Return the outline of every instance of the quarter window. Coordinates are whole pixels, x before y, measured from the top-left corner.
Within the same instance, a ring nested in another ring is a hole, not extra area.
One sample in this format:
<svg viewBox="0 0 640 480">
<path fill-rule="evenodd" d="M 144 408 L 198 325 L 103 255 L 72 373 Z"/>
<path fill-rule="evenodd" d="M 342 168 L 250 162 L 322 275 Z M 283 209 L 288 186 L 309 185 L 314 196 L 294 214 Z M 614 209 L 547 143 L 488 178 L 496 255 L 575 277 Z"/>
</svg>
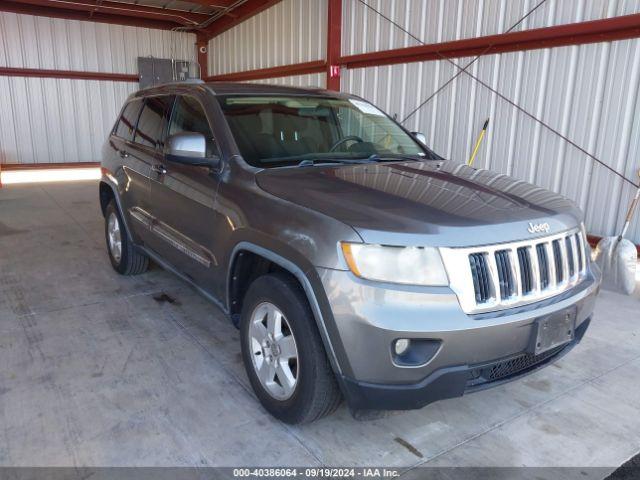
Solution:
<svg viewBox="0 0 640 480">
<path fill-rule="evenodd" d="M 195 98 L 186 96 L 178 97 L 175 105 L 169 126 L 168 135 L 171 136 L 183 132 L 202 133 L 206 139 L 206 154 L 208 157 L 218 154 L 214 138 L 202 106 Z"/>
<path fill-rule="evenodd" d="M 123 139 L 131 141 L 133 139 L 133 135 L 140 111 L 142 100 L 137 99 L 128 103 L 125 107 L 116 128 L 115 134 Z"/>
<path fill-rule="evenodd" d="M 156 97 L 148 97 L 146 100 L 138 121 L 134 142 L 154 148 L 164 148 L 164 131 L 171 109 L 173 97 L 161 96 Z"/>
</svg>

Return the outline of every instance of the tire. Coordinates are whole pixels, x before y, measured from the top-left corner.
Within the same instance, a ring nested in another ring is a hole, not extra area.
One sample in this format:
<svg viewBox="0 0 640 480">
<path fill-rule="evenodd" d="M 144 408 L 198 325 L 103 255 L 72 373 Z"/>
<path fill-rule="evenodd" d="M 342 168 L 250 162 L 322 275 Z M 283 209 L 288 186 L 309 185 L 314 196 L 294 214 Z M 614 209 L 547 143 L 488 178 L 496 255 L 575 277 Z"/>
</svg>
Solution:
<svg viewBox="0 0 640 480">
<path fill-rule="evenodd" d="M 118 208 L 114 200 L 112 199 L 105 210 L 105 234 L 107 249 L 112 266 L 119 273 L 123 275 L 135 275 L 143 273 L 148 269 L 149 262 L 149 258 L 144 254 L 134 247 L 131 241 Z M 120 247 L 116 249 L 117 240 L 119 240 Z M 110 240 L 110 234 L 115 236 Z"/>
<path fill-rule="evenodd" d="M 275 417 L 288 424 L 310 423 L 335 411 L 340 404 L 342 397 L 334 375 L 328 360 L 307 299 L 295 279 L 285 274 L 262 275 L 251 284 L 243 302 L 240 324 L 240 333 L 243 361 L 253 389 L 264 408 Z M 281 321 L 281 335 L 278 342 L 266 338 L 267 347 L 261 347 L 257 340 L 264 333 L 273 333 L 273 329 L 267 328 L 272 313 L 270 305 L 280 311 L 283 317 Z M 269 379 L 271 372 L 268 368 L 275 364 L 273 382 L 261 380 L 259 371 L 267 371 L 261 377 Z M 295 346 L 296 359 L 287 359 L 292 351 L 291 345 Z M 289 384 L 292 377 L 296 378 L 293 387 Z M 288 366 L 290 371 L 283 374 Z M 262 331 L 260 324 L 267 330 Z"/>
</svg>

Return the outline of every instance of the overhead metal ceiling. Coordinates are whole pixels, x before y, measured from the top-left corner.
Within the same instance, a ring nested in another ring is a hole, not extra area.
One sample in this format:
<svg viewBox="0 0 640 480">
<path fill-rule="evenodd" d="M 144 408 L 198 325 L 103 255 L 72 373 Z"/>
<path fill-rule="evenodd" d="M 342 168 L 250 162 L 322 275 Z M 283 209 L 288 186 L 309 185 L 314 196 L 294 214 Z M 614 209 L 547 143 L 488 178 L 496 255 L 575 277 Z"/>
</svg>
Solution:
<svg viewBox="0 0 640 480">
<path fill-rule="evenodd" d="M 257 13 L 279 2 L 281 0 L 1 0 L 0 11 L 6 11 L 36 15 L 130 25 L 141 26 L 152 28 L 189 30 L 209 38 L 227 29 Z"/>
</svg>

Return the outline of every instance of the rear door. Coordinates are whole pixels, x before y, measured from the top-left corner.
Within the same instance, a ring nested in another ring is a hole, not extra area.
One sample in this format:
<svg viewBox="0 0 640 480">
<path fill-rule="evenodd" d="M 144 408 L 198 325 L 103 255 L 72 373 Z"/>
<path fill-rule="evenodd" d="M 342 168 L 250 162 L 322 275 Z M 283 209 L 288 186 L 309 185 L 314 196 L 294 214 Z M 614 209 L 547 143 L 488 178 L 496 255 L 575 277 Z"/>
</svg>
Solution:
<svg viewBox="0 0 640 480">
<path fill-rule="evenodd" d="M 132 142 L 129 143 L 127 154 L 130 161 L 140 165 L 146 173 L 144 180 L 144 195 L 136 205 L 131 207 L 129 212 L 132 222 L 139 231 L 144 244 L 148 246 L 153 239 L 151 231 L 151 226 L 153 218 L 150 211 L 150 177 L 153 171 L 162 160 L 163 140 L 174 97 L 165 95 L 145 97 L 138 119 Z"/>
<path fill-rule="evenodd" d="M 143 103 L 143 99 L 137 98 L 130 101 L 124 108 L 112 135 L 110 139 L 110 143 L 124 172 L 124 186 L 120 190 L 121 209 L 135 242 L 142 243 L 148 238 L 148 229 L 146 225 L 135 219 L 136 212 L 148 209 L 147 205 L 150 189 L 149 178 L 151 163 L 145 158 L 139 155 L 137 148 L 133 141 L 136 127 Z"/>
<path fill-rule="evenodd" d="M 153 169 L 151 176 L 150 208 L 154 219 L 153 231 L 154 235 L 152 248 L 180 272 L 204 285 L 211 277 L 217 265 L 217 261 L 212 252 L 215 235 L 215 211 L 214 207 L 219 176 L 208 167 L 178 164 L 165 160 L 160 167 Z M 220 155 L 205 109 L 199 99 L 194 96 L 181 95 L 176 98 L 167 133 L 167 137 L 182 132 L 191 132 L 202 133 L 207 140 L 207 156 Z"/>
</svg>

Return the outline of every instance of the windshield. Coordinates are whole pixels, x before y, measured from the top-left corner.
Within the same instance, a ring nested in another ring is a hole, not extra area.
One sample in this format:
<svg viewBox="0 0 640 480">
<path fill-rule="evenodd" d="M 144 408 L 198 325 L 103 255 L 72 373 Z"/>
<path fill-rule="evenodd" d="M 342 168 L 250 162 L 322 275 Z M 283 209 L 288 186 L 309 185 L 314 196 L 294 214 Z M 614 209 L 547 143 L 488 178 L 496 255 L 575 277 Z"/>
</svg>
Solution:
<svg viewBox="0 0 640 480">
<path fill-rule="evenodd" d="M 364 101 L 356 99 L 338 99 L 308 96 L 221 96 L 219 101 L 243 158 L 251 165 L 265 168 L 290 165 L 329 162 L 366 160 L 377 161 L 416 156 L 426 158 L 428 150 L 420 146 L 414 139 L 376 107 Z"/>
</svg>

